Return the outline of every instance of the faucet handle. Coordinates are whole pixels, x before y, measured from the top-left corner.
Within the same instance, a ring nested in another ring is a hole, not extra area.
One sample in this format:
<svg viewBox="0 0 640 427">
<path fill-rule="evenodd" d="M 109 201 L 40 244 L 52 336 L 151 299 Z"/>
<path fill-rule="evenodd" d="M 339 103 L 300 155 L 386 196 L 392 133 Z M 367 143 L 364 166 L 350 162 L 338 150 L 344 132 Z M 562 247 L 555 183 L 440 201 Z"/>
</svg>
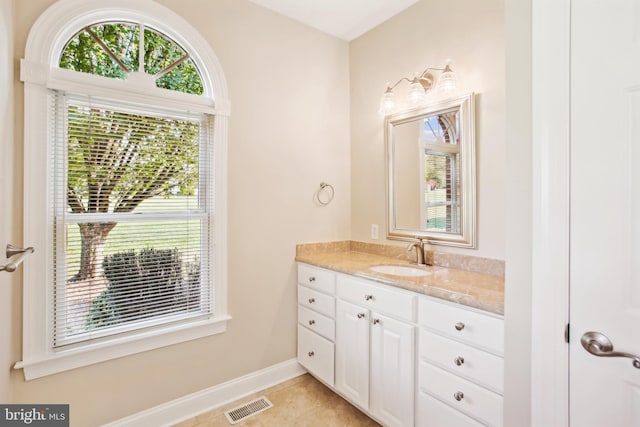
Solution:
<svg viewBox="0 0 640 427">
<path fill-rule="evenodd" d="M 415 238 L 414 240 L 410 242 L 407 248 L 407 251 L 409 251 L 418 246 L 424 244 L 423 240 L 420 238 Z"/>
<path fill-rule="evenodd" d="M 416 261 L 418 265 L 425 265 L 425 257 L 424 246 L 425 242 L 422 238 L 417 238 L 411 242 L 407 248 L 407 252 L 415 248 L 416 252 Z"/>
</svg>

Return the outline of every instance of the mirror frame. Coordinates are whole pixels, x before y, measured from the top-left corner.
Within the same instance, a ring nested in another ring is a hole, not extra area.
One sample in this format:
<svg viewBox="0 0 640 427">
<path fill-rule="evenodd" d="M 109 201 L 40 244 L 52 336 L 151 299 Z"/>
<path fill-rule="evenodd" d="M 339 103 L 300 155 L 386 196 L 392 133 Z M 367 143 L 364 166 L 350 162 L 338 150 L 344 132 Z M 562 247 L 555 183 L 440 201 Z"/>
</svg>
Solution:
<svg viewBox="0 0 640 427">
<path fill-rule="evenodd" d="M 470 248 L 476 248 L 476 186 L 475 93 L 470 93 L 458 97 L 434 102 L 424 107 L 400 112 L 385 117 L 385 140 L 387 183 L 387 238 L 395 240 L 412 240 L 419 238 L 430 244 Z M 461 228 L 460 233 L 451 233 L 434 231 L 405 229 L 396 227 L 396 210 L 394 152 L 393 130 L 395 126 L 428 117 L 445 111 L 449 111 L 456 108 L 460 111 L 459 123 L 461 166 Z"/>
</svg>

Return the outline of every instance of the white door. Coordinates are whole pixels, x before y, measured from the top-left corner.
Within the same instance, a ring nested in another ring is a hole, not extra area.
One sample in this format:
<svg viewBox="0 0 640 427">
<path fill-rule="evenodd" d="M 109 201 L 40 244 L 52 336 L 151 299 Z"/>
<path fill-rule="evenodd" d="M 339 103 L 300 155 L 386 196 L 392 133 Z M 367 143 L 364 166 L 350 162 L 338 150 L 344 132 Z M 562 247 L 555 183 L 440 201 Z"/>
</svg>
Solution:
<svg viewBox="0 0 640 427">
<path fill-rule="evenodd" d="M 336 330 L 335 353 L 335 386 L 339 391 L 363 408 L 368 409 L 369 401 L 369 311 L 359 306 L 337 299 L 336 308 Z"/>
<path fill-rule="evenodd" d="M 571 4 L 571 180 L 570 309 L 571 336 L 570 351 L 570 423 L 572 427 L 640 427 L 640 371 L 629 357 L 607 357 L 590 354 L 582 346 L 581 339 L 587 332 L 594 332 L 591 349 L 607 350 L 596 341 L 604 336 L 612 342 L 615 351 L 627 352 L 640 356 L 640 0 L 573 0 Z"/>
<path fill-rule="evenodd" d="M 370 411 L 387 426 L 413 426 L 414 366 L 415 334 L 413 325 L 399 321 L 371 312 L 371 330 L 370 387 Z"/>
</svg>

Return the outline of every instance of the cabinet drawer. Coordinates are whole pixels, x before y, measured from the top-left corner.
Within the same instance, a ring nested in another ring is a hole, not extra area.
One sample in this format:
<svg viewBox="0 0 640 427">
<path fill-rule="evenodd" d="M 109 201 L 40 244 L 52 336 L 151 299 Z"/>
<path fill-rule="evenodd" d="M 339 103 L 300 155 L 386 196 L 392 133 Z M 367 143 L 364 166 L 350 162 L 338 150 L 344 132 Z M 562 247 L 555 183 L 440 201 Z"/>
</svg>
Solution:
<svg viewBox="0 0 640 427">
<path fill-rule="evenodd" d="M 334 297 L 325 294 L 299 285 L 298 288 L 298 303 L 303 306 L 323 314 L 331 318 L 335 318 L 335 301 Z"/>
<path fill-rule="evenodd" d="M 421 391 L 417 399 L 416 418 L 416 427 L 483 427 L 484 425 L 458 411 L 439 401 L 433 397 Z"/>
<path fill-rule="evenodd" d="M 418 303 L 418 320 L 420 325 L 439 332 L 456 339 L 467 342 L 501 355 L 503 354 L 504 342 L 503 320 L 498 317 L 446 304 L 422 297 Z"/>
<path fill-rule="evenodd" d="M 298 308 L 298 321 L 300 325 L 304 326 L 313 331 L 318 333 L 333 342 L 335 338 L 335 322 L 334 320 L 316 312 L 299 305 Z"/>
<path fill-rule="evenodd" d="M 415 304 L 416 297 L 414 294 L 390 288 L 383 285 L 378 285 L 344 276 L 338 276 L 337 295 L 342 298 L 367 308 L 413 322 L 415 319 Z"/>
<path fill-rule="evenodd" d="M 453 408 L 457 409 L 493 427 L 502 427 L 502 415 L 503 400 L 502 396 L 477 385 L 428 363 L 421 361 L 419 365 L 419 390 L 435 396 Z M 461 400 L 455 399 L 457 394 Z"/>
<path fill-rule="evenodd" d="M 335 274 L 329 271 L 313 267 L 303 264 L 298 264 L 298 282 L 299 284 L 331 294 L 335 294 Z"/>
<path fill-rule="evenodd" d="M 326 339 L 302 326 L 298 325 L 298 362 L 308 370 L 312 374 L 326 383 L 332 386 L 334 385 L 334 344 Z"/>
<path fill-rule="evenodd" d="M 421 328 L 419 334 L 419 354 L 421 359 L 432 363 L 453 373 L 467 378 L 501 394 L 503 390 L 503 358 L 427 331 Z"/>
</svg>

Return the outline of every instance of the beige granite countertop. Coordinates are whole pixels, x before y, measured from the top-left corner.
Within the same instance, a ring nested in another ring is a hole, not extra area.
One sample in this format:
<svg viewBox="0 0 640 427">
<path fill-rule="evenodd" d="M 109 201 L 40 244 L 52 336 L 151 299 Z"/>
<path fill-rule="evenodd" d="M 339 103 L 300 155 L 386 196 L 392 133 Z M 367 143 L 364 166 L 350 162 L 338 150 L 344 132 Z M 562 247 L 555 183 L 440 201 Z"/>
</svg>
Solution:
<svg viewBox="0 0 640 427">
<path fill-rule="evenodd" d="M 416 264 L 409 261 L 403 252 L 388 246 L 367 244 L 346 241 L 327 244 L 315 244 L 297 245 L 296 261 L 307 264 L 357 276 L 389 285 L 472 307 L 500 315 L 504 314 L 504 277 L 500 274 L 494 274 L 436 265 L 423 267 L 432 274 L 425 276 L 398 276 L 372 272 L 369 268 L 376 265 L 402 265 L 416 267 Z M 495 260 L 487 260 L 487 262 L 471 262 L 473 266 L 495 264 Z M 495 273 L 495 267 L 487 270 Z"/>
</svg>

